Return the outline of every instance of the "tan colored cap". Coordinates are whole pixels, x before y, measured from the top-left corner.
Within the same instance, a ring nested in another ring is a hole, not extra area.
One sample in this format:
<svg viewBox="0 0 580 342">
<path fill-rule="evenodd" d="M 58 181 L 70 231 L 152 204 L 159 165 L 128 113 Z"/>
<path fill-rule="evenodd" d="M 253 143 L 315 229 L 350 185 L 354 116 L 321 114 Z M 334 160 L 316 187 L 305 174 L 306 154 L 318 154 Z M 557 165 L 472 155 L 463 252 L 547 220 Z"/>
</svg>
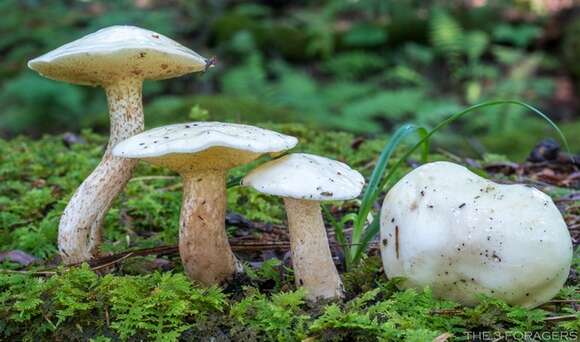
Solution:
<svg viewBox="0 0 580 342">
<path fill-rule="evenodd" d="M 274 153 L 287 150 L 295 146 L 298 142 L 296 138 L 269 130 L 247 125 L 216 122 L 193 122 L 159 127 L 134 136 L 118 144 L 113 151 L 113 155 L 120 157 L 142 159 L 155 164 L 162 165 L 177 171 L 209 169 L 226 169 L 249 162 L 264 153 Z"/>
<path fill-rule="evenodd" d="M 158 80 L 176 77 L 189 73 L 204 70 L 208 64 L 208 60 L 198 54 L 167 37 L 152 31 L 132 26 L 112 26 L 103 29 L 62 46 L 30 61 L 28 67 L 51 79 L 84 85 L 102 85 L 117 79 L 129 77 L 138 77 L 142 79 Z"/>
</svg>

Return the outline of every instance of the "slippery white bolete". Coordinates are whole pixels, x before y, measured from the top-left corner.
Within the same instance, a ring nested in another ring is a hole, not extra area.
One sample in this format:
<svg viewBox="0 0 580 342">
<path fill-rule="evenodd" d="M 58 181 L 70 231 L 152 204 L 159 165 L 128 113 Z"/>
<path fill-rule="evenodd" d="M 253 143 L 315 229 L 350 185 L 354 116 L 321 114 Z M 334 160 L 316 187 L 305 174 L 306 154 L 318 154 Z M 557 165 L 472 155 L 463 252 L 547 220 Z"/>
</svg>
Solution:
<svg viewBox="0 0 580 342">
<path fill-rule="evenodd" d="M 195 122 L 165 126 L 153 129 L 134 136 L 118 144 L 113 151 L 113 156 L 140 159 L 156 165 L 164 166 L 179 173 L 183 179 L 183 200 L 180 219 L 179 249 L 184 268 L 189 277 L 206 285 L 217 284 L 230 278 L 240 267 L 230 247 L 225 230 L 226 192 L 226 178 L 228 169 L 250 162 L 265 153 L 280 152 L 294 147 L 297 142 L 296 138 L 268 130 L 246 125 L 211 122 Z"/>
<path fill-rule="evenodd" d="M 381 252 L 385 271 L 388 277 L 404 277 L 403 287 L 422 288 L 429 285 L 436 296 L 454 300 L 467 305 L 477 304 L 479 293 L 500 298 L 511 304 L 533 307 L 550 300 L 559 290 L 567 279 L 572 257 L 571 239 L 563 218 L 549 196 L 534 188 L 522 185 L 501 185 L 485 179 L 471 172 L 463 166 L 447 162 L 434 162 L 415 169 L 400 180 L 388 193 L 383 204 L 381 214 Z"/>
<path fill-rule="evenodd" d="M 158 80 L 177 77 L 188 73 L 205 70 L 211 63 L 193 51 L 158 33 L 132 26 L 113 26 L 98 31 L 29 61 L 28 66 L 48 78 L 80 85 L 101 86 L 106 90 L 110 119 L 110 134 L 109 143 L 100 163 L 92 173 L 79 187 L 69 202 L 60 221 L 58 241 L 60 254 L 65 263 L 74 263 L 88 260 L 95 254 L 100 241 L 100 228 L 102 221 L 112 202 L 131 177 L 136 161 L 127 159 L 114 158 L 111 154 L 112 147 L 122 140 L 143 131 L 142 84 L 144 80 Z"/>
<path fill-rule="evenodd" d="M 364 184 L 364 179 L 362 175 L 345 164 L 334 160 L 314 155 L 297 153 L 288 155 L 266 163 L 251 171 L 242 181 L 242 185 L 249 186 L 262 193 L 283 197 L 287 214 L 293 266 L 297 286 L 303 286 L 307 291 L 308 298 L 314 300 L 321 298 L 334 298 L 343 296 L 343 286 L 339 275 L 333 262 L 328 242 L 319 202 L 327 200 L 345 200 L 357 197 L 360 193 Z"/>
</svg>

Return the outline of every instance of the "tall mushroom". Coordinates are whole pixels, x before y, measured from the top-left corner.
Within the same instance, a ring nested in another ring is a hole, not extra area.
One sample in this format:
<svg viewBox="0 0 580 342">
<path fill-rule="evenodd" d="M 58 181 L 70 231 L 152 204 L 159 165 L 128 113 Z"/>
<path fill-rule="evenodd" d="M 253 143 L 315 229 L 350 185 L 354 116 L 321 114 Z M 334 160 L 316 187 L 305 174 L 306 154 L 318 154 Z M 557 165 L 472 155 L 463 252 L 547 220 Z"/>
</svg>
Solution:
<svg viewBox="0 0 580 342">
<path fill-rule="evenodd" d="M 88 260 L 95 254 L 101 238 L 100 227 L 104 217 L 118 193 L 122 190 L 132 174 L 136 161 L 113 157 L 110 152 L 117 143 L 135 134 L 143 131 L 142 84 L 144 80 L 158 80 L 176 77 L 193 72 L 205 70 L 210 63 L 195 52 L 160 34 L 133 26 L 112 26 L 88 35 L 29 61 L 28 66 L 47 78 L 81 85 L 102 86 L 105 90 L 107 96 L 110 119 L 110 136 L 108 146 L 98 166 L 82 183 L 69 202 L 60 221 L 58 240 L 60 253 L 65 263 L 74 263 Z"/>
<path fill-rule="evenodd" d="M 190 278 L 207 285 L 216 284 L 226 280 L 234 274 L 239 266 L 228 242 L 225 227 L 226 195 L 226 174 L 229 169 L 252 161 L 262 154 L 280 152 L 294 147 L 297 142 L 296 138 L 268 130 L 246 125 L 211 122 L 195 122 L 165 126 L 153 129 L 134 136 L 118 144 L 113 151 L 113 156 L 140 159 L 156 165 L 164 166 L 179 173 L 183 179 L 183 200 L 180 219 L 179 250 L 185 270 Z"/>
<path fill-rule="evenodd" d="M 319 202 L 327 200 L 345 200 L 357 197 L 360 193 L 364 184 L 364 177 L 344 163 L 315 155 L 298 153 L 287 155 L 264 164 L 251 171 L 242 181 L 242 185 L 249 186 L 262 193 L 283 197 L 287 214 L 293 265 L 297 286 L 303 286 L 307 291 L 307 295 L 310 300 L 315 300 L 321 298 L 338 298 L 343 296 L 343 286 L 333 261 L 328 242 Z"/>
</svg>

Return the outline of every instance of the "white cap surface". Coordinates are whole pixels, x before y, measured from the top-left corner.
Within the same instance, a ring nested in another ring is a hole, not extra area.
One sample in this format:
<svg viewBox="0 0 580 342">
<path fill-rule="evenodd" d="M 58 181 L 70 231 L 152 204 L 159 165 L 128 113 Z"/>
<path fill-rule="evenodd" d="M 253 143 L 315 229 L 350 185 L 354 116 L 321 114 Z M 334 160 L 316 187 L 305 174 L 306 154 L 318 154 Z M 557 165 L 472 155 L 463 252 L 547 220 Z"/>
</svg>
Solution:
<svg viewBox="0 0 580 342">
<path fill-rule="evenodd" d="M 447 162 L 434 162 L 422 166 L 412 171 L 400 180 L 388 193 L 383 204 L 381 214 L 381 253 L 385 271 L 388 277 L 406 277 L 402 287 L 422 288 L 429 285 L 436 296 L 458 301 L 469 305 L 477 303 L 479 293 L 501 298 L 513 305 L 536 306 L 549 300 L 559 291 L 568 276 L 572 255 L 572 245 L 569 232 L 561 214 L 549 196 L 534 188 L 522 185 L 506 185 L 498 184 L 478 176 L 462 166 Z"/>
<path fill-rule="evenodd" d="M 294 153 L 266 163 L 251 171 L 242 181 L 242 185 L 249 186 L 262 193 L 289 198 L 321 201 L 326 200 L 345 200 L 357 197 L 360 193 L 364 184 L 364 178 L 360 173 L 341 162 L 327 158 L 310 154 Z"/>
<path fill-rule="evenodd" d="M 193 154 L 214 147 L 220 147 L 256 153 L 269 153 L 280 152 L 292 148 L 297 144 L 298 140 L 294 137 L 258 127 L 239 124 L 216 122 L 193 122 L 169 125 L 152 129 L 136 135 L 117 144 L 113 150 L 113 155 L 120 157 L 142 159 L 160 157 L 171 154 Z"/>
<path fill-rule="evenodd" d="M 92 85 L 104 84 L 113 80 L 125 77 L 138 77 L 155 80 L 171 78 L 197 71 L 205 70 L 208 61 L 198 54 L 167 37 L 152 31 L 132 26 L 111 26 L 85 36 L 29 61 L 28 66 L 42 75 L 48 78 L 77 84 Z"/>
</svg>

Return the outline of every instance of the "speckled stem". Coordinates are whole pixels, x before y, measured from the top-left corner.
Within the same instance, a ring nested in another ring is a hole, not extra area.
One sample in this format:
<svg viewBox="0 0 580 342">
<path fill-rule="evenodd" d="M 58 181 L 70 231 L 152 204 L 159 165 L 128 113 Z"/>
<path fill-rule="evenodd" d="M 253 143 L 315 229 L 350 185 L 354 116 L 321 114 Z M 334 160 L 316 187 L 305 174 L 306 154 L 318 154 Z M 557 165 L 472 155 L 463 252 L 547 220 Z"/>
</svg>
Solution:
<svg viewBox="0 0 580 342">
<path fill-rule="evenodd" d="M 110 114 L 110 136 L 108 145 L 100 163 L 78 188 L 65 209 L 60 221 L 58 239 L 59 251 L 64 263 L 69 264 L 87 261 L 96 255 L 98 247 L 101 241 L 101 225 L 104 218 L 113 201 L 131 177 L 133 170 L 138 160 L 113 157 L 111 153 L 113 147 L 119 142 L 143 131 L 142 88 L 142 80 L 138 79 L 129 80 L 121 80 L 105 86 Z"/>
<path fill-rule="evenodd" d="M 186 272 L 190 279 L 200 282 L 205 285 L 212 285 L 221 283 L 230 279 L 236 272 L 240 272 L 241 268 L 230 247 L 225 228 L 226 198 L 226 172 L 221 170 L 209 170 L 207 171 L 183 174 L 183 200 L 180 221 L 179 248 L 181 258 Z"/>
<path fill-rule="evenodd" d="M 307 298 L 314 301 L 321 298 L 338 298 L 343 297 L 343 286 L 332 257 L 323 221 L 319 202 L 313 201 L 284 198 L 285 207 L 287 212 L 292 258 L 296 285 L 303 287 L 307 290 Z"/>
</svg>

